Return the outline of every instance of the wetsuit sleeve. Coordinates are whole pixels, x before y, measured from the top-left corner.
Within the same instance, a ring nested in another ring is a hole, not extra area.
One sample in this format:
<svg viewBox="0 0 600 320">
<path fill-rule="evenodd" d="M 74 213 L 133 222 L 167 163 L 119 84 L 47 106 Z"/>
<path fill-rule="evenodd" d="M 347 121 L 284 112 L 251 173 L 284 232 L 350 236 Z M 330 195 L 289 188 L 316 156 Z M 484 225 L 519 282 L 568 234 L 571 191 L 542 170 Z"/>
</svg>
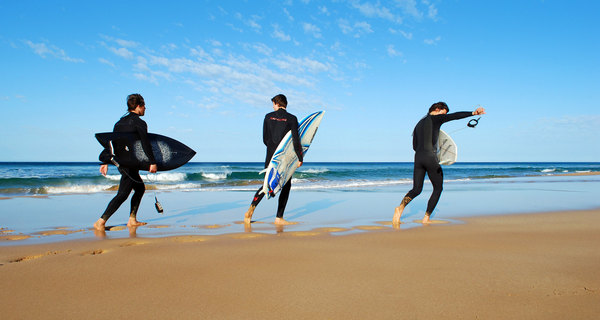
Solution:
<svg viewBox="0 0 600 320">
<path fill-rule="evenodd" d="M 292 117 L 290 125 L 291 127 L 292 137 L 294 149 L 299 160 L 299 162 L 303 162 L 302 146 L 301 145 L 298 129 L 298 122 L 296 117 Z"/>
<path fill-rule="evenodd" d="M 141 142 L 144 152 L 149 159 L 150 160 L 150 164 L 156 164 L 156 161 L 153 154 L 151 145 L 148 137 L 147 130 L 147 126 L 145 122 L 141 120 L 140 119 L 140 123 L 136 123 L 135 128 L 140 137 Z"/>
<path fill-rule="evenodd" d="M 263 123 L 263 142 L 268 148 L 269 144 L 268 143 L 271 139 L 270 135 L 270 131 L 268 127 L 268 124 L 267 117 L 265 117 Z"/>
<path fill-rule="evenodd" d="M 470 112 L 466 111 L 467 112 L 458 112 L 447 114 L 438 115 L 437 117 L 439 117 L 438 119 L 443 123 L 450 121 L 466 118 L 474 115 Z"/>
</svg>

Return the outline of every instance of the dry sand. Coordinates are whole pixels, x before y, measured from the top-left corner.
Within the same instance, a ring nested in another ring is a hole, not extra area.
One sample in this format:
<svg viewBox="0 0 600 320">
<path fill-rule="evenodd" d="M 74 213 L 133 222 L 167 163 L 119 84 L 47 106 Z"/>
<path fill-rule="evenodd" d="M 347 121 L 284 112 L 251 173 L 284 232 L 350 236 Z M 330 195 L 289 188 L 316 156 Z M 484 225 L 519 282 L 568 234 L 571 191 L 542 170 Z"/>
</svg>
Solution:
<svg viewBox="0 0 600 320">
<path fill-rule="evenodd" d="M 600 312 L 600 210 L 585 211 L 501 216 L 463 219 L 466 224 L 445 224 L 402 230 L 387 228 L 352 235 L 334 236 L 325 228 L 308 233 L 287 232 L 277 235 L 251 233 L 216 236 L 197 236 L 150 239 L 141 238 L 68 242 L 29 246 L 0 246 L 1 319 L 110 319 L 114 318 L 153 319 L 597 319 Z"/>
</svg>

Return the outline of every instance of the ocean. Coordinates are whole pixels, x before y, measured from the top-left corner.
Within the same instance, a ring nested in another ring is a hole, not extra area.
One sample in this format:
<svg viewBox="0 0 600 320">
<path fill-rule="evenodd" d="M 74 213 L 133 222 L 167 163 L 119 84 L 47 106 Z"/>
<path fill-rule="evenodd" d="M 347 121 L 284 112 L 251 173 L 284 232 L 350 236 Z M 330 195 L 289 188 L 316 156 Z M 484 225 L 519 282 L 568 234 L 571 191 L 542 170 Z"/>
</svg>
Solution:
<svg viewBox="0 0 600 320">
<path fill-rule="evenodd" d="M 264 199 L 256 209 L 251 226 L 241 222 L 255 192 L 262 183 L 262 163 L 222 163 L 189 163 L 176 170 L 154 174 L 142 173 L 147 189 L 137 217 L 149 225 L 131 231 L 124 227 L 129 215 L 130 204 L 125 202 L 109 220 L 110 230 L 99 238 L 146 237 L 256 233 L 276 234 L 284 231 L 272 225 L 279 201 Z M 116 193 L 120 175 L 112 165 L 106 178 L 100 174 L 98 163 L 74 163 L 0 162 L 0 245 L 25 244 L 93 238 L 98 236 L 91 228 Z M 458 223 L 461 217 L 543 212 L 562 210 L 586 210 L 600 207 L 600 175 L 587 173 L 600 172 L 600 163 L 459 163 L 444 167 L 444 192 L 432 216 L 436 220 L 448 223 Z M 285 213 L 284 219 L 298 223 L 285 227 L 285 232 L 313 232 L 317 230 L 336 230 L 337 235 L 389 228 L 394 209 L 412 186 L 413 163 L 328 163 L 308 162 L 294 174 L 292 191 Z M 423 216 L 432 188 L 426 179 L 423 193 L 412 201 L 403 214 L 401 229 L 423 226 L 417 223 Z M 163 205 L 164 213 L 157 212 L 154 206 L 156 196 Z"/>
<path fill-rule="evenodd" d="M 48 195 L 91 194 L 115 191 L 121 176 L 115 167 L 110 166 L 107 177 L 100 175 L 98 163 L 86 162 L 0 162 L 0 197 L 10 197 Z M 389 186 L 406 185 L 407 191 L 412 183 L 413 164 L 409 162 L 363 163 L 328 162 L 307 163 L 297 170 L 293 178 L 293 190 L 330 191 L 374 191 Z M 239 162 L 204 163 L 194 162 L 172 171 L 153 174 L 141 172 L 142 177 L 146 184 L 157 191 L 185 191 L 218 192 L 255 191 L 262 183 L 264 176 L 258 173 L 263 169 L 263 163 Z M 558 176 L 566 174 L 596 172 L 600 171 L 600 162 L 573 163 L 559 162 L 475 162 L 471 163 L 457 163 L 451 166 L 444 166 L 445 183 L 462 183 L 474 180 L 501 183 L 512 178 L 531 179 L 546 176 Z"/>
</svg>

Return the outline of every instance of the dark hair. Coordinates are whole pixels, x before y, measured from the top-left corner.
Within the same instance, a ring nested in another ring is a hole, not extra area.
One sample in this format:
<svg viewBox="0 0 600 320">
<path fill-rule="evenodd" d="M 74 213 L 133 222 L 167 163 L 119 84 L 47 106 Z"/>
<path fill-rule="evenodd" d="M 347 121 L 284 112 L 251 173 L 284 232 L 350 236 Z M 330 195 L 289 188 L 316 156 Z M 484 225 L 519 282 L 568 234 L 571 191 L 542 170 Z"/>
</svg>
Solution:
<svg viewBox="0 0 600 320">
<path fill-rule="evenodd" d="M 430 113 L 437 110 L 441 110 L 445 109 L 448 113 L 449 111 L 449 109 L 446 103 L 444 102 L 436 102 L 438 103 L 434 103 L 429 109 L 429 111 Z"/>
<path fill-rule="evenodd" d="M 128 111 L 132 111 L 135 110 L 138 105 L 143 106 L 145 106 L 144 98 L 139 94 L 135 93 L 127 96 L 127 101 Z"/>
<path fill-rule="evenodd" d="M 287 100 L 286 96 L 282 94 L 279 94 L 277 95 L 270 100 L 275 104 L 278 105 L 283 108 L 286 108 L 287 106 Z"/>
</svg>

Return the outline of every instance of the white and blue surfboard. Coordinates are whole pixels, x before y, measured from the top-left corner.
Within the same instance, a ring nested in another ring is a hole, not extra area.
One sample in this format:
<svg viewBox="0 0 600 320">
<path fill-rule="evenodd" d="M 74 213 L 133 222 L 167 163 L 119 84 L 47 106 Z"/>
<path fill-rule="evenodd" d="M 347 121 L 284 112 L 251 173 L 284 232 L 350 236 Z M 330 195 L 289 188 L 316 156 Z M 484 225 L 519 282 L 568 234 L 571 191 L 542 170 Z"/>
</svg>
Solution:
<svg viewBox="0 0 600 320">
<path fill-rule="evenodd" d="M 293 143 L 293 139 L 290 130 L 284 137 L 278 146 L 272 157 L 266 169 L 260 172 L 266 174 L 263 185 L 262 192 L 266 194 L 268 198 L 274 197 L 280 190 L 291 178 L 293 174 L 296 170 L 298 165 L 298 158 L 294 150 Z M 308 150 L 311 144 L 323 117 L 324 111 L 318 111 L 308 116 L 299 123 L 298 131 L 303 155 L 304 156 Z"/>
</svg>

